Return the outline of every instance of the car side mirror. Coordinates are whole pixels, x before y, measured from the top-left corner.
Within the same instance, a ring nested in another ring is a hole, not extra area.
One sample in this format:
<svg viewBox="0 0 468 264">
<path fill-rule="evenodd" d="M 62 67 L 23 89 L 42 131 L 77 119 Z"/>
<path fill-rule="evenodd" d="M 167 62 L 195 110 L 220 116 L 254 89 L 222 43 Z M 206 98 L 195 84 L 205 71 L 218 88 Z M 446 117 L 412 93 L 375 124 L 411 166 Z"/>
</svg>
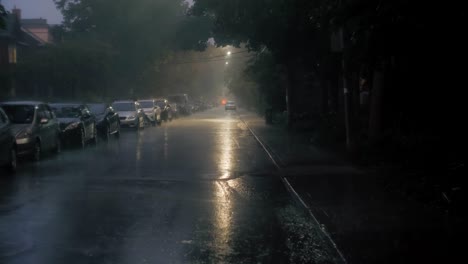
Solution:
<svg viewBox="0 0 468 264">
<path fill-rule="evenodd" d="M 40 120 L 40 124 L 47 124 L 49 121 L 49 119 L 45 118 L 41 118 Z"/>
</svg>

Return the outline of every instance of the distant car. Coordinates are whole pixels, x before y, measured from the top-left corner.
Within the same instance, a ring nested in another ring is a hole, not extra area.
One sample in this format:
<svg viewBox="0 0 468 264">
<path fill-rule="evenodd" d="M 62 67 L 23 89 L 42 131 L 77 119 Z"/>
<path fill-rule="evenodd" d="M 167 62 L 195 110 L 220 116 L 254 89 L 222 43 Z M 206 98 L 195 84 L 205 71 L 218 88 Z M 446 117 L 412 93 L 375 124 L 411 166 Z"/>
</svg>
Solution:
<svg viewBox="0 0 468 264">
<path fill-rule="evenodd" d="M 139 129 L 145 128 L 145 115 L 140 105 L 137 101 L 129 100 L 123 100 L 121 101 L 114 101 L 111 105 L 115 112 L 119 115 L 120 123 L 121 127 L 129 127 Z"/>
<path fill-rule="evenodd" d="M 103 139 L 107 141 L 111 135 L 116 135 L 114 136 L 118 138 L 120 135 L 120 123 L 119 116 L 112 107 L 104 103 L 94 103 L 86 105 L 90 108 L 89 109 L 94 115 L 96 119 L 96 125 L 98 133 Z"/>
<path fill-rule="evenodd" d="M 228 110 L 237 110 L 237 107 L 234 101 L 228 101 L 225 106 L 225 110 L 227 111 Z"/>
<path fill-rule="evenodd" d="M 68 145 L 76 145 L 82 148 L 84 148 L 89 141 L 97 145 L 98 139 L 95 116 L 91 113 L 85 104 L 75 103 L 54 103 L 50 105 L 60 123 L 60 128 L 62 132 L 62 142 Z"/>
<path fill-rule="evenodd" d="M 15 172 L 17 167 L 17 160 L 16 141 L 15 137 L 11 129 L 11 124 L 7 116 L 4 111 L 0 107 L 0 166 L 6 168 L 10 172 Z"/>
<path fill-rule="evenodd" d="M 173 117 L 173 113 L 171 107 L 171 106 L 166 99 L 158 99 L 156 100 L 155 101 L 156 105 L 158 105 L 161 110 L 161 119 L 164 121 L 172 121 Z"/>
<path fill-rule="evenodd" d="M 151 99 L 146 99 L 144 100 L 140 100 L 138 101 L 146 116 L 148 121 L 154 126 L 157 124 L 160 125 L 162 121 L 161 115 L 162 111 L 160 107 L 157 105 L 155 100 Z"/>
<path fill-rule="evenodd" d="M 53 151 L 57 154 L 61 149 L 60 132 L 59 122 L 49 106 L 43 102 L 23 101 L 17 101 L 13 102 L 4 102 L 0 104 L 4 111 L 7 115 L 12 125 L 11 127 L 16 139 L 17 156 L 29 156 L 35 161 L 39 161 L 45 151 Z"/>
</svg>

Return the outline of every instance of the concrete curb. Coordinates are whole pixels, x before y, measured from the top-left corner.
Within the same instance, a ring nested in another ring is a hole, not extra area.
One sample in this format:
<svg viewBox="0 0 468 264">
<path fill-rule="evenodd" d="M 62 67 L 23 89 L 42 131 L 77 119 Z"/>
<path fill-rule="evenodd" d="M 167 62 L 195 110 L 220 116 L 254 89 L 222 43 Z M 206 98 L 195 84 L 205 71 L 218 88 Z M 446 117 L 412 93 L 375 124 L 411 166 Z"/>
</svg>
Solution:
<svg viewBox="0 0 468 264">
<path fill-rule="evenodd" d="M 344 263 L 348 263 L 343 254 L 338 247 L 325 228 L 317 219 L 308 205 L 304 201 L 297 192 L 292 186 L 286 177 L 282 165 L 284 166 L 284 164 L 279 157 L 275 158 L 271 147 L 270 147 L 258 137 L 254 131 L 250 127 L 248 123 L 244 120 L 240 114 L 238 114 L 239 119 L 243 122 L 259 144 L 263 149 L 276 168 L 279 172 L 279 175 L 281 180 L 290 194 L 303 208 L 312 219 L 317 225 L 323 234 L 329 241 L 331 243 L 343 262 Z"/>
</svg>

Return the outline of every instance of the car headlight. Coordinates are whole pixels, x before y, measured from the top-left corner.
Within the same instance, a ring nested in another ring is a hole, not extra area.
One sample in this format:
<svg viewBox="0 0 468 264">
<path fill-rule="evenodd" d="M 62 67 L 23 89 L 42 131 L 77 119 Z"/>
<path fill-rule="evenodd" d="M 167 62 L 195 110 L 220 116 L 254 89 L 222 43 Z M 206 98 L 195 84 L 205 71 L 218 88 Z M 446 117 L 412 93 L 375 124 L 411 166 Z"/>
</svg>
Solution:
<svg viewBox="0 0 468 264">
<path fill-rule="evenodd" d="M 133 116 L 129 116 L 128 115 L 127 120 L 134 120 L 135 118 L 135 116 L 131 115 Z"/>
<path fill-rule="evenodd" d="M 32 132 L 31 128 L 27 128 L 27 129 L 22 130 L 17 136 L 18 139 L 22 139 L 31 137 L 32 136 Z"/>
<path fill-rule="evenodd" d="M 79 125 L 81 123 L 77 122 L 75 122 L 70 124 L 63 130 L 68 131 L 66 130 L 71 130 L 76 129 Z"/>
</svg>

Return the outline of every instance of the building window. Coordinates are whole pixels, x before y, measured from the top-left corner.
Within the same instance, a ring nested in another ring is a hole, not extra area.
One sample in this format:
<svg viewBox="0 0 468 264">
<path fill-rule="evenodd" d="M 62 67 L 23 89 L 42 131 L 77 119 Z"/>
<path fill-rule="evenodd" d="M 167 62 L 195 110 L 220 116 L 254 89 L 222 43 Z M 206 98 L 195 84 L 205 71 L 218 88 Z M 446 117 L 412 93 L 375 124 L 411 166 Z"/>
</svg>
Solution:
<svg viewBox="0 0 468 264">
<path fill-rule="evenodd" d="M 14 64 L 18 63 L 17 62 L 17 55 L 16 46 L 15 44 L 11 44 L 8 46 L 9 62 L 9 63 Z"/>
</svg>

